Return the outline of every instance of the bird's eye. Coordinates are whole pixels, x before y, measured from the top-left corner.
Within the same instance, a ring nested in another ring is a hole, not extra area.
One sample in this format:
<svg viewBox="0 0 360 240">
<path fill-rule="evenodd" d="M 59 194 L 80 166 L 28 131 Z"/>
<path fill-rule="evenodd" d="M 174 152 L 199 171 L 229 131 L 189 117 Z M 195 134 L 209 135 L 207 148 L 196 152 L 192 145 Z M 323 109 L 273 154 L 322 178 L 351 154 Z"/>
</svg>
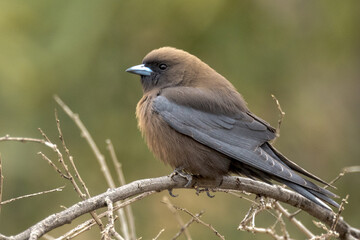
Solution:
<svg viewBox="0 0 360 240">
<path fill-rule="evenodd" d="M 167 65 L 165 64 L 160 64 L 159 67 L 161 70 L 165 70 L 167 67 Z"/>
</svg>

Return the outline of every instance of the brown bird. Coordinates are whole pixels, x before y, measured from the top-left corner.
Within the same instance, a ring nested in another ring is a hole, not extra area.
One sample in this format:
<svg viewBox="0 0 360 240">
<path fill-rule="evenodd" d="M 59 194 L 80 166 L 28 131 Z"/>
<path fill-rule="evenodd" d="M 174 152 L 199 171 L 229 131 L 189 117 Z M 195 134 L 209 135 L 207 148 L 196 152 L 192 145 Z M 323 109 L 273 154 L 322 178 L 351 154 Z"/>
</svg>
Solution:
<svg viewBox="0 0 360 240">
<path fill-rule="evenodd" d="M 324 202 L 336 207 L 340 206 L 332 198 L 337 196 L 329 191 L 300 176 L 299 173 L 325 184 L 327 183 L 302 168 L 284 156 L 268 142 L 276 138 L 276 130 L 265 121 L 250 112 L 243 98 L 229 81 L 195 56 L 184 51 L 170 47 L 164 47 L 152 51 L 145 56 L 141 65 L 133 66 L 125 71 L 140 75 L 143 92 L 143 96 L 137 105 L 136 112 L 139 127 L 150 149 L 156 157 L 175 168 L 176 172 L 191 179 L 191 175 L 214 179 L 233 173 L 259 179 L 268 183 L 273 179 L 286 185 L 307 198 L 321 206 L 330 209 Z"/>
</svg>

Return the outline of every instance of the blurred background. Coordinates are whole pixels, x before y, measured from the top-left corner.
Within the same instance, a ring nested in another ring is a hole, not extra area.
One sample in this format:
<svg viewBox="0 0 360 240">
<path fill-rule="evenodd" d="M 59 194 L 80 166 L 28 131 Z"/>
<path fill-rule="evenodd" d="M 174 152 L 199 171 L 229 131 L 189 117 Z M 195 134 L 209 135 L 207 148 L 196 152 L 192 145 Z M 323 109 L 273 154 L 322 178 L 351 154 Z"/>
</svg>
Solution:
<svg viewBox="0 0 360 240">
<path fill-rule="evenodd" d="M 275 126 L 280 114 L 270 95 L 275 94 L 286 114 L 276 147 L 292 160 L 325 180 L 330 181 L 346 166 L 359 165 L 360 71 L 360 2 L 356 0 L 348 1 L 302 1 L 298 0 L 280 1 L 255 0 L 237 1 L 205 0 L 141 1 L 101 0 L 54 1 L 38 0 L 30 1 L 0 1 L 0 137 L 5 135 L 40 138 L 39 127 L 60 146 L 53 109 L 58 109 L 65 140 L 92 195 L 104 192 L 108 187 L 93 154 L 76 126 L 55 103 L 52 96 L 57 93 L 82 119 L 109 163 L 111 162 L 105 143 L 105 139 L 111 139 L 121 162 L 127 182 L 169 174 L 173 170 L 154 158 L 147 148 L 137 128 L 135 107 L 142 94 L 138 76 L 125 73 L 126 68 L 141 63 L 142 59 L 150 50 L 164 46 L 171 46 L 183 49 L 197 56 L 230 80 L 246 99 L 251 110 Z M 0 233 L 9 235 L 18 233 L 51 214 L 62 210 L 61 205 L 68 207 L 80 200 L 68 182 L 61 178 L 36 152 L 42 151 L 56 163 L 56 155 L 44 146 L 34 143 L 0 142 L 4 179 L 3 200 L 22 195 L 67 185 L 64 191 L 18 201 L 2 206 L 0 216 Z M 180 197 L 171 199 L 174 203 L 195 213 L 204 210 L 203 220 L 211 224 L 228 239 L 242 238 L 271 239 L 267 236 L 236 231 L 237 227 L 250 206 L 249 202 L 218 192 L 213 200 L 204 195 L 196 196 L 194 190 L 174 190 Z M 156 236 L 160 229 L 166 228 L 160 239 L 169 239 L 177 233 L 179 227 L 173 215 L 160 200 L 169 193 L 161 192 L 132 205 L 135 216 L 138 237 L 150 239 Z M 352 225 L 360 228 L 360 174 L 353 173 L 345 176 L 335 184 L 341 197 L 351 194 L 343 216 Z M 203 226 L 195 223 L 189 228 L 194 239 L 216 239 L 215 235 Z M 74 223 L 51 232 L 51 236 L 59 236 L 91 215 L 87 215 Z M 257 226 L 267 226 L 275 221 L 274 217 L 264 214 L 257 218 Z M 91 231 L 81 235 L 78 239 L 99 239 L 98 229 L 94 227 Z M 315 233 L 319 232 L 306 214 L 297 216 Z M 306 238 L 302 233 L 289 226 L 291 237 L 298 239 Z M 190 217 L 183 215 L 185 223 Z"/>
</svg>

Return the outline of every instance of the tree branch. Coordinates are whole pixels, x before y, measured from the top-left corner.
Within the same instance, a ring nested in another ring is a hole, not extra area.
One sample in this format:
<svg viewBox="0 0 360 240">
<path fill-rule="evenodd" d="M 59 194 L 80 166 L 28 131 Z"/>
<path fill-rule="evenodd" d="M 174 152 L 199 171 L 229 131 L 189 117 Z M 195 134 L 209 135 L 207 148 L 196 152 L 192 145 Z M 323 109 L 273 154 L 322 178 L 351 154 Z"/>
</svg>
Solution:
<svg viewBox="0 0 360 240">
<path fill-rule="evenodd" d="M 78 217 L 89 212 L 106 206 L 105 198 L 107 197 L 113 202 L 119 201 L 138 194 L 151 191 L 161 191 L 169 189 L 183 188 L 188 181 L 177 175 L 172 178 L 166 176 L 155 178 L 138 180 L 115 189 L 112 189 L 106 192 L 75 204 L 63 211 L 49 216 L 23 232 L 15 236 L 8 237 L 0 234 L 0 240 L 5 240 L 36 239 L 55 228 L 69 223 Z M 301 209 L 331 227 L 336 216 L 336 213 L 325 209 L 296 193 L 277 185 L 272 185 L 242 177 L 227 176 L 223 178 L 222 184 L 218 187 L 218 182 L 214 180 L 197 179 L 197 187 L 210 188 L 214 190 L 221 189 L 244 191 L 267 197 L 273 198 L 277 200 Z M 360 230 L 352 227 L 348 224 L 340 217 L 335 228 L 340 235 L 340 239 L 360 239 Z"/>
</svg>

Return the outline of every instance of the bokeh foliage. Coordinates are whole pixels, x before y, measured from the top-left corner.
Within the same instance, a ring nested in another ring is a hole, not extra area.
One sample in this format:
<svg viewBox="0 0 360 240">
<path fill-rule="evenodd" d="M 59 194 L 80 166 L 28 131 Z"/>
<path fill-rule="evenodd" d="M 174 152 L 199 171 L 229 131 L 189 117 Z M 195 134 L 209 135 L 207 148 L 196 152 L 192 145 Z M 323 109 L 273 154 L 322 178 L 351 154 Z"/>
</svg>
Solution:
<svg viewBox="0 0 360 240">
<path fill-rule="evenodd" d="M 41 127 L 55 142 L 57 135 L 54 114 L 55 103 L 51 95 L 57 94 L 81 117 L 105 155 L 105 139 L 110 138 L 113 142 L 124 169 L 127 181 L 167 174 L 172 170 L 155 159 L 148 150 L 137 129 L 134 111 L 137 102 L 142 95 L 138 77 L 123 72 L 128 67 L 140 63 L 143 56 L 152 49 L 167 45 L 184 49 L 196 55 L 229 79 L 244 96 L 254 112 L 274 125 L 278 122 L 278 111 L 269 94 L 277 95 L 286 115 L 276 146 L 289 157 L 325 180 L 331 180 L 346 166 L 359 165 L 360 71 L 360 1 L 302 1 L 298 0 L 280 1 L 255 0 L 237 1 L 205 0 L 146 1 L 96 0 L 56 1 L 36 0 L 32 1 L 4 0 L 0 2 L 0 135 L 41 137 L 36 128 Z M 69 184 L 59 177 L 36 153 L 42 150 L 55 160 L 56 156 L 40 144 L 0 143 L 5 178 L 3 199 L 52 188 L 67 184 L 65 192 L 23 200 L 2 207 L 0 215 L 0 233 L 15 234 L 50 214 L 61 210 L 60 205 L 69 206 L 79 200 Z M 236 228 L 249 206 L 248 202 L 220 193 L 213 199 L 195 195 L 193 191 L 179 191 L 180 195 L 174 202 L 195 212 L 205 209 L 204 220 L 212 224 L 229 239 L 249 237 L 249 233 L 237 232 Z M 138 235 L 148 239 L 154 237 L 162 227 L 164 240 L 174 235 L 178 227 L 172 215 L 160 201 L 165 192 L 134 204 Z M 105 191 L 107 187 L 94 157 L 72 122 L 60 110 L 60 116 L 65 139 L 93 195 Z M 350 223 L 358 226 L 360 210 L 359 174 L 349 174 L 336 184 L 340 197 L 350 193 L 349 204 L 343 214 Z M 209 230 L 194 225 L 190 229 L 195 239 L 215 238 Z M 83 239 L 98 239 L 96 230 L 83 235 Z M 275 220 L 270 217 L 265 217 L 257 222 L 264 225 Z M 309 216 L 301 216 L 304 222 L 313 229 Z M 303 234 L 294 231 L 293 238 L 304 238 Z M 269 239 L 257 234 L 256 239 Z M 54 237 L 62 231 L 54 231 Z"/>
</svg>

